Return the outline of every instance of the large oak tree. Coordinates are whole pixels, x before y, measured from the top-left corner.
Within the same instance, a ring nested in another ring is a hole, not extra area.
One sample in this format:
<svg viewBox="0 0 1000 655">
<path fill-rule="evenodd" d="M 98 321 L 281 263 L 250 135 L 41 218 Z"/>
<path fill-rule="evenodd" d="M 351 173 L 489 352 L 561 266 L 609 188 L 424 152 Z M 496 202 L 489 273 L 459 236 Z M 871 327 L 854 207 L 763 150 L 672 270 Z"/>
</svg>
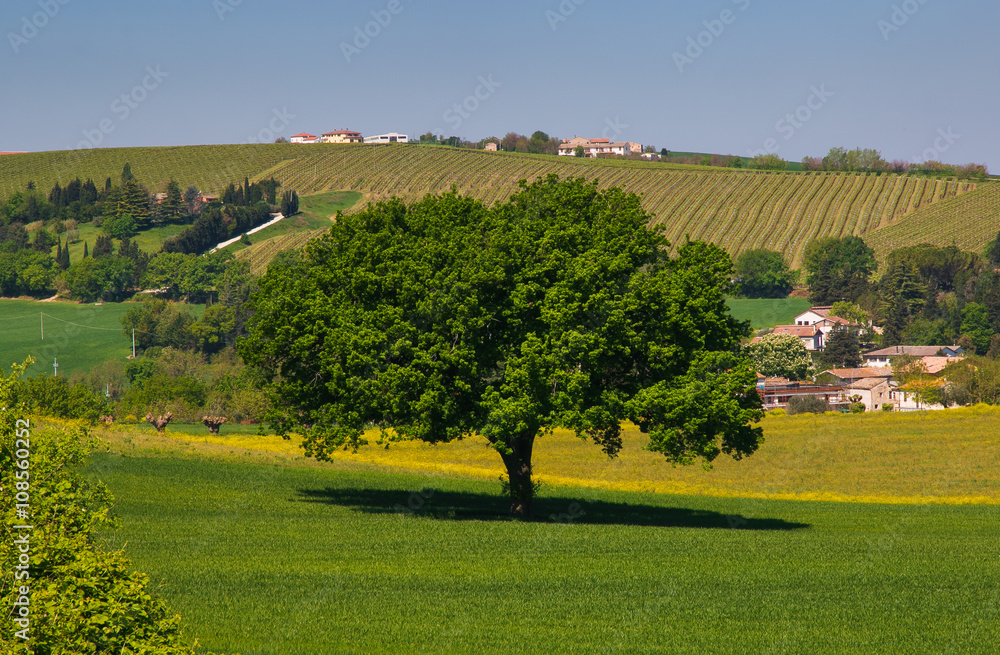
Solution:
<svg viewBox="0 0 1000 655">
<path fill-rule="evenodd" d="M 509 477 L 512 516 L 530 517 L 532 500 L 532 452 L 537 440 L 557 427 L 568 428 L 613 456 L 621 449 L 621 422 L 631 420 L 649 435 L 649 448 L 674 463 L 711 462 L 723 452 L 738 459 L 756 451 L 762 431 L 752 425 L 762 417 L 753 371 L 738 352 L 750 326 L 730 317 L 723 297 L 733 271 L 727 253 L 700 241 L 683 244 L 671 257 L 667 240 L 652 229 L 637 197 L 615 189 L 602 192 L 584 181 L 550 178 L 522 186 L 508 202 L 490 208 L 455 194 L 432 196 L 408 206 L 398 199 L 378 203 L 355 215 L 340 216 L 329 233 L 312 242 L 299 259 L 272 266 L 252 302 L 255 314 L 239 347 L 244 358 L 272 376 L 275 407 L 269 419 L 281 434 L 301 431 L 307 455 L 326 460 L 332 449 L 362 445 L 366 430 L 380 427 L 382 438 L 440 443 L 478 435 L 499 453 Z"/>
</svg>

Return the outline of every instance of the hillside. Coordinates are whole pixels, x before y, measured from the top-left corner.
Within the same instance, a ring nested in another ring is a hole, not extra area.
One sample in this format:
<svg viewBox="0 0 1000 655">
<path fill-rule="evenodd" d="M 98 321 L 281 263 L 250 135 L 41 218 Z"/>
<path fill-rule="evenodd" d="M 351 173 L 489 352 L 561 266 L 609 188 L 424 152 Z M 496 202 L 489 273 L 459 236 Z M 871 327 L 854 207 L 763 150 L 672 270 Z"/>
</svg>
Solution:
<svg viewBox="0 0 1000 655">
<path fill-rule="evenodd" d="M 58 181 L 64 184 L 78 176 L 84 180 L 91 177 L 100 187 L 109 175 L 116 183 L 125 163 L 129 163 L 135 176 L 152 191 L 162 191 L 172 176 L 184 187 L 193 184 L 206 193 L 219 195 L 229 183 L 241 183 L 245 177 L 252 177 L 284 160 L 302 155 L 302 146 L 290 144 L 238 144 L 172 147 L 119 148 L 17 154 L 0 157 L 0 197 L 6 197 L 16 190 L 24 189 L 29 181 L 34 181 L 38 189 L 47 192 Z"/>
<path fill-rule="evenodd" d="M 443 192 L 455 187 L 458 192 L 491 203 L 505 199 L 516 187 L 516 181 L 554 174 L 597 180 L 601 187 L 618 186 L 641 195 L 646 208 L 673 242 L 688 236 L 718 243 L 734 255 L 747 248 L 765 247 L 784 252 L 797 267 L 806 243 L 817 236 L 863 235 L 893 223 L 915 210 L 974 190 L 975 184 L 903 176 L 826 173 L 777 173 L 691 168 L 639 162 L 610 162 L 570 158 L 538 157 L 437 148 L 347 146 L 313 153 L 275 166 L 260 177 L 272 176 L 305 194 L 343 188 L 360 191 L 373 200 L 394 195 L 415 199 L 429 192 Z"/>
<path fill-rule="evenodd" d="M 353 190 L 371 201 L 396 195 L 411 199 L 452 189 L 490 203 L 503 200 L 515 190 L 517 181 L 551 174 L 597 180 L 601 187 L 618 186 L 641 195 L 646 208 L 674 243 L 687 237 L 715 241 L 734 255 L 747 248 L 765 247 L 781 251 L 798 267 L 805 244 L 815 236 L 877 235 L 881 248 L 939 238 L 976 245 L 986 241 L 976 217 L 996 215 L 995 191 L 968 195 L 977 185 L 922 177 L 828 173 L 772 173 L 633 161 L 583 159 L 463 150 L 444 147 L 263 144 L 166 148 L 134 148 L 10 155 L 0 158 L 0 195 L 9 193 L 33 180 L 42 191 L 74 174 L 99 180 L 117 175 L 127 161 L 138 178 L 153 189 L 160 189 L 170 177 L 213 194 L 244 177 L 259 179 L 273 176 L 302 195 Z M 910 229 L 912 213 L 919 223 Z M 986 231 L 994 236 L 996 225 Z"/>
<path fill-rule="evenodd" d="M 929 243 L 940 246 L 956 245 L 963 249 L 980 252 L 989 240 L 995 239 L 1000 228 L 1000 182 L 988 182 L 982 184 L 973 192 L 949 199 L 918 210 L 907 216 L 906 220 L 878 230 L 865 237 L 867 243 L 876 250 L 877 257 L 881 260 L 894 248 L 921 243 Z"/>
</svg>

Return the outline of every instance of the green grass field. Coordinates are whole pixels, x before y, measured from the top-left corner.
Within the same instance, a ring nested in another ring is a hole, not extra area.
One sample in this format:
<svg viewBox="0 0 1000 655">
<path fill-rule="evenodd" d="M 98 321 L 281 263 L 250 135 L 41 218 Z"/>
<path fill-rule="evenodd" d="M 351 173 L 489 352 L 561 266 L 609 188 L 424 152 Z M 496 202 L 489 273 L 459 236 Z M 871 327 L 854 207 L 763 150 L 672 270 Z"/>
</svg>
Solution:
<svg viewBox="0 0 1000 655">
<path fill-rule="evenodd" d="M 12 300 L 0 300 L 0 329 L 4 337 L 0 340 L 0 364 L 6 369 L 12 362 L 21 362 L 30 355 L 37 361 L 27 375 L 45 372 L 53 374 L 53 360 L 58 359 L 60 375 L 69 376 L 78 371 L 84 371 L 111 359 L 123 359 L 132 352 L 129 339 L 122 335 L 120 320 L 127 310 L 127 304 L 106 304 L 102 305 Z M 43 320 L 45 339 L 41 339 Z"/>
<path fill-rule="evenodd" d="M 139 232 L 133 240 L 142 250 L 151 255 L 159 252 L 162 245 L 167 239 L 180 233 L 189 226 L 172 224 L 167 226 L 153 228 Z M 78 225 L 79 239 L 69 244 L 71 263 L 79 262 L 83 257 L 84 244 L 86 243 L 92 253 L 97 237 L 104 234 L 101 228 L 96 226 L 92 223 Z M 53 256 L 56 251 L 54 246 L 52 250 Z"/>
<path fill-rule="evenodd" d="M 322 465 L 296 458 L 280 459 L 230 446 L 161 438 L 145 428 L 112 431 L 113 451 L 93 456 L 85 474 L 105 481 L 115 495 L 121 527 L 107 537 L 134 560 L 206 649 L 246 653 L 698 653 L 987 653 L 994 649 L 1000 563 L 995 506 L 829 503 L 662 494 L 543 485 L 534 523 L 509 522 L 497 482 L 442 475 L 414 474 L 348 461 Z M 815 425 L 798 424 L 802 430 L 774 438 L 811 443 Z M 826 469 L 827 457 L 798 462 L 803 477 Z M 936 454 L 942 466 L 951 456 L 945 448 Z M 813 417 L 819 423 L 840 421 L 843 417 Z"/>
<path fill-rule="evenodd" d="M 16 300 L 0 300 L 0 366 L 7 369 L 11 363 L 21 362 L 30 355 L 37 361 L 26 373 L 31 376 L 41 373 L 53 374 L 53 360 L 58 359 L 60 376 L 71 376 L 77 372 L 85 372 L 97 365 L 110 360 L 124 360 L 131 352 L 131 340 L 123 334 L 120 319 L 128 311 L 129 303 L 80 304 L 65 302 L 47 302 Z M 190 306 L 195 316 L 199 316 L 204 306 Z M 44 321 L 44 341 L 41 335 Z"/>
<path fill-rule="evenodd" d="M 786 298 L 782 299 L 729 299 L 727 303 L 733 316 L 739 320 L 750 320 L 753 329 L 758 329 L 790 324 L 795 316 L 807 310 L 812 305 L 807 299 L 797 298 Z"/>
</svg>

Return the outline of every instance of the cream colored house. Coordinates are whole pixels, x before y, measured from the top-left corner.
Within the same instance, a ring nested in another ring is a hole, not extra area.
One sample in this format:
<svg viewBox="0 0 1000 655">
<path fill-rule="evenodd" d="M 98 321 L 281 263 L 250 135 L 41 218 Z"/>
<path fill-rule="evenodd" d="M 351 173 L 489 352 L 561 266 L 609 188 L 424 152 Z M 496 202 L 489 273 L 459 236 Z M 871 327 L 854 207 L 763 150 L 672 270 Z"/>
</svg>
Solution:
<svg viewBox="0 0 1000 655">
<path fill-rule="evenodd" d="M 873 377 L 856 380 L 843 388 L 844 399 L 848 400 L 853 396 L 860 396 L 862 402 L 868 411 L 880 411 L 885 404 L 893 405 L 893 391 L 887 378 L 881 377 Z"/>
<path fill-rule="evenodd" d="M 608 139 L 587 139 L 580 137 L 574 137 L 573 139 L 565 140 L 560 144 L 558 151 L 559 156 L 575 156 L 577 147 L 583 148 L 585 157 L 595 158 L 601 155 L 613 155 L 622 156 L 642 153 L 642 145 L 635 142 L 612 142 Z"/>
<path fill-rule="evenodd" d="M 336 144 L 363 143 L 364 139 L 361 133 L 349 130 L 338 130 L 321 135 L 321 142 L 326 143 Z"/>
</svg>

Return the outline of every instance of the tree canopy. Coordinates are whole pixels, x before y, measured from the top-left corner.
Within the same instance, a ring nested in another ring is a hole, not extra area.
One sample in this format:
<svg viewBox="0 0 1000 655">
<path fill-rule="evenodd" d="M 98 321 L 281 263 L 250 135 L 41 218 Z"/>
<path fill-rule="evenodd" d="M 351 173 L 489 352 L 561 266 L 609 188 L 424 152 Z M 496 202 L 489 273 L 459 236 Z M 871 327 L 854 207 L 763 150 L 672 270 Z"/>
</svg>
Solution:
<svg viewBox="0 0 1000 655">
<path fill-rule="evenodd" d="M 765 249 L 744 250 L 735 260 L 735 270 L 738 293 L 744 298 L 785 298 L 792 291 L 796 276 L 789 268 L 781 253 Z"/>
<path fill-rule="evenodd" d="M 747 347 L 747 354 L 757 373 L 766 377 L 783 377 L 793 380 L 803 380 L 811 373 L 813 361 L 803 341 L 794 335 L 771 333 Z"/>
<path fill-rule="evenodd" d="M 649 448 L 674 463 L 711 462 L 723 452 L 738 459 L 756 452 L 762 429 L 752 426 L 762 416 L 752 368 L 740 355 L 740 340 L 749 335 L 749 326 L 729 316 L 724 294 L 732 275 L 732 262 L 722 249 L 700 242 L 686 242 L 671 257 L 665 237 L 651 230 L 638 197 L 615 189 L 600 191 L 591 183 L 550 177 L 521 187 L 506 203 L 489 208 L 455 193 L 430 197 L 408 206 L 399 200 L 380 202 L 355 215 L 339 216 L 329 233 L 311 243 L 301 259 L 270 268 L 253 298 L 249 334 L 238 346 L 241 356 L 273 381 L 271 423 L 282 435 L 301 430 L 307 455 L 326 460 L 334 448 L 362 446 L 367 428 L 378 428 L 381 439 L 446 442 L 479 434 L 499 453 L 508 474 L 512 516 L 530 517 L 533 491 L 531 461 L 535 440 L 560 426 L 592 440 L 612 457 L 622 448 L 621 423 L 630 419 L 649 435 Z"/>
<path fill-rule="evenodd" d="M 804 252 L 804 266 L 808 272 L 806 282 L 810 288 L 810 299 L 813 303 L 826 305 L 841 300 L 857 301 L 869 288 L 869 278 L 877 268 L 874 253 L 860 237 L 849 236 L 841 239 L 834 237 L 818 238 L 808 243 Z"/>
</svg>

